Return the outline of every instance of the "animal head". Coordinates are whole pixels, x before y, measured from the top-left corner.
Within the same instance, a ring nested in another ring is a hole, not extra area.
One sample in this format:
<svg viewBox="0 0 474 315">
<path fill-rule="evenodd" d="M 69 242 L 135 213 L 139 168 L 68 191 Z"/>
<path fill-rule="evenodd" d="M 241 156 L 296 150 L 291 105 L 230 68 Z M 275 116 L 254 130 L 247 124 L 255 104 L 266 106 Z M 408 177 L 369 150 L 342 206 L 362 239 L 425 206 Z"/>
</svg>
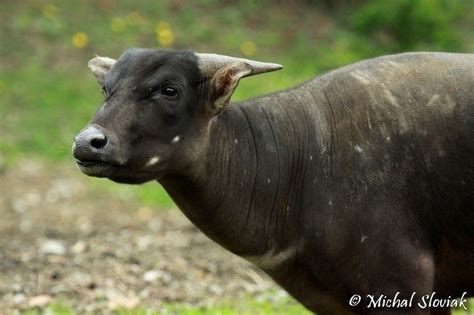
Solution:
<svg viewBox="0 0 474 315">
<path fill-rule="evenodd" d="M 212 54 L 200 54 L 189 51 L 177 51 L 142 49 L 128 49 L 118 60 L 105 57 L 96 57 L 89 61 L 88 65 L 101 86 L 105 100 L 89 124 L 76 136 L 73 146 L 73 154 L 81 171 L 89 176 L 104 177 L 123 183 L 143 183 L 192 166 L 193 160 L 201 155 L 206 145 L 206 133 L 213 118 L 225 109 L 241 78 L 280 69 L 281 65 Z"/>
</svg>

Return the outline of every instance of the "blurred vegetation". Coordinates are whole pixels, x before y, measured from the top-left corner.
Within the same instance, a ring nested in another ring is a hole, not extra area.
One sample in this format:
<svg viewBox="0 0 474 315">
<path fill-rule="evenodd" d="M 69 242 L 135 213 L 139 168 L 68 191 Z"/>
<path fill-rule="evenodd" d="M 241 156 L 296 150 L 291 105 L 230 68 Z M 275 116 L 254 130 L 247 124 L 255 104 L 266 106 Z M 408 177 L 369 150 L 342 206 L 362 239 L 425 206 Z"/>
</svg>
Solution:
<svg viewBox="0 0 474 315">
<path fill-rule="evenodd" d="M 472 1 L 448 0 L 345 1 L 358 4 L 353 7 L 341 6 L 331 12 L 326 5 L 308 1 L 298 5 L 272 5 L 271 1 L 227 1 L 223 4 L 212 0 L 203 1 L 198 4 L 190 4 L 183 1 L 122 1 L 100 0 L 88 2 L 3 1 L 1 5 L 2 25 L 1 66 L 0 89 L 3 115 L 1 145 L 6 155 L 32 153 L 55 159 L 68 159 L 70 142 L 73 136 L 86 122 L 100 102 L 101 96 L 92 76 L 86 73 L 86 62 L 95 54 L 118 57 L 123 50 L 131 46 L 176 48 L 218 52 L 279 62 L 285 65 L 285 71 L 247 80 L 237 92 L 236 100 L 290 86 L 324 71 L 364 58 L 398 51 L 423 49 L 461 51 L 473 51 L 473 5 Z"/>
<path fill-rule="evenodd" d="M 384 54 L 412 50 L 474 51 L 474 1 L 462 0 L 398 0 L 380 1 L 372 0 L 302 1 L 208 0 L 196 2 L 180 0 L 155 1 L 151 0 L 43 1 L 26 1 L 3 0 L 0 4 L 1 29 L 0 92 L 0 156 L 10 164 L 25 156 L 37 156 L 55 163 L 59 161 L 73 163 L 70 150 L 73 137 L 88 121 L 101 102 L 101 94 L 93 76 L 87 71 L 86 62 L 96 54 L 117 57 L 129 46 L 189 49 L 201 52 L 214 52 L 281 63 L 285 67 L 283 71 L 243 80 L 233 99 L 237 100 L 289 87 L 329 70 L 362 59 Z M 168 206 L 172 204 L 163 191 L 152 190 L 146 188 L 119 188 L 135 192 L 143 202 Z M 117 189 L 109 186 L 101 185 L 103 189 Z"/>
<path fill-rule="evenodd" d="M 307 315 L 312 314 L 300 305 L 296 304 L 291 298 L 288 297 L 277 301 L 255 301 L 254 299 L 248 298 L 239 303 L 233 302 L 222 303 L 208 307 L 194 307 L 181 304 L 166 304 L 161 308 L 159 312 L 147 309 L 139 308 L 132 310 L 117 310 L 117 315 L 211 315 L 233 315 L 237 314 L 242 315 Z M 58 301 L 53 303 L 44 310 L 34 309 L 27 310 L 20 314 L 27 315 L 73 315 L 77 313 L 71 307 L 64 303 Z M 474 304 L 471 299 L 467 311 L 462 308 L 453 309 L 452 315 L 470 315 L 474 314 L 471 310 Z"/>
<path fill-rule="evenodd" d="M 445 50 L 455 51 L 463 49 L 462 32 L 457 32 L 455 21 L 465 15 L 467 1 L 441 0 L 437 1 L 429 0 L 410 0 L 388 1 L 381 5 L 380 1 L 371 0 L 357 10 L 353 17 L 354 28 L 361 34 L 367 34 L 373 38 L 377 44 L 384 48 L 396 51 L 419 49 L 430 49 L 434 47 Z"/>
<path fill-rule="evenodd" d="M 250 297 L 243 298 L 242 300 L 224 301 L 216 305 L 204 306 L 192 306 L 181 303 L 166 303 L 161 306 L 159 311 L 142 308 L 138 308 L 131 310 L 123 309 L 119 309 L 114 312 L 118 315 L 210 315 L 268 315 L 279 314 L 284 315 L 288 314 L 303 315 L 308 315 L 312 314 L 301 305 L 295 303 L 293 299 L 288 296 L 276 299 L 271 299 L 273 294 L 273 298 L 277 294 L 272 291 L 268 295 L 269 299 L 256 300 Z M 45 309 L 41 310 L 36 308 L 32 308 L 21 313 L 24 315 L 71 315 L 76 314 L 73 308 L 68 305 L 66 301 L 55 301 Z"/>
<path fill-rule="evenodd" d="M 100 89 L 85 65 L 95 54 L 116 57 L 129 46 L 189 49 L 201 52 L 213 52 L 280 63 L 285 67 L 282 71 L 243 80 L 233 100 L 238 100 L 290 87 L 331 69 L 363 59 L 384 54 L 406 51 L 423 50 L 466 52 L 474 52 L 474 0 L 334 0 L 306 1 L 206 0 L 193 2 L 181 0 L 125 0 L 67 1 L 1 0 L 0 5 L 0 118 L 0 160 L 4 159 L 8 165 L 14 165 L 19 159 L 34 156 L 51 163 L 73 163 L 70 151 L 73 137 L 87 122 L 101 103 Z M 302 308 L 289 300 L 288 305 L 250 302 L 247 309 L 226 304 L 210 309 L 187 309 L 183 306 L 170 306 L 174 313 L 191 314 L 249 314 L 281 312 L 286 313 L 302 313 Z M 173 205 L 164 191 L 157 188 L 156 184 L 145 185 L 140 188 L 107 184 L 96 180 L 92 181 L 101 189 L 123 194 L 135 194 L 143 203 L 167 207 Z M 61 304 L 53 304 L 50 314 L 73 314 L 73 310 Z M 136 314 L 150 313 L 138 310 Z"/>
</svg>

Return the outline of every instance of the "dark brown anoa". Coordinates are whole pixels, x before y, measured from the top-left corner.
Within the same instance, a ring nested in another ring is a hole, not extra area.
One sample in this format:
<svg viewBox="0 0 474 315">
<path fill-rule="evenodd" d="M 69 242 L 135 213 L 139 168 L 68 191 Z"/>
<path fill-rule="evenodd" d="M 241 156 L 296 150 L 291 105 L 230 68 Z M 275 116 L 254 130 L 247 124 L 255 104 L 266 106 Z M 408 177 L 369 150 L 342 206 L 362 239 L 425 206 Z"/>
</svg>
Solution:
<svg viewBox="0 0 474 315">
<path fill-rule="evenodd" d="M 135 184 L 157 179 L 165 188 L 185 215 L 207 235 L 226 248 L 258 265 L 307 308 L 320 314 L 429 314 L 431 309 L 415 305 L 425 295 L 435 291 L 438 298 L 474 293 L 474 55 L 441 53 L 415 53 L 387 56 L 364 61 L 330 72 L 292 89 L 229 105 L 229 100 L 241 77 L 278 69 L 278 65 L 179 51 L 131 49 L 116 60 L 98 57 L 88 64 L 104 88 L 105 101 L 88 126 L 76 137 L 74 155 L 81 170 L 89 176 L 106 177 L 118 182 Z M 399 292 L 398 299 L 409 298 L 416 291 L 412 308 L 371 309 L 369 295 L 393 298 Z M 357 306 L 349 306 L 349 300 L 356 293 L 363 298 Z M 450 313 L 447 309 L 432 309 L 432 314 Z"/>
</svg>

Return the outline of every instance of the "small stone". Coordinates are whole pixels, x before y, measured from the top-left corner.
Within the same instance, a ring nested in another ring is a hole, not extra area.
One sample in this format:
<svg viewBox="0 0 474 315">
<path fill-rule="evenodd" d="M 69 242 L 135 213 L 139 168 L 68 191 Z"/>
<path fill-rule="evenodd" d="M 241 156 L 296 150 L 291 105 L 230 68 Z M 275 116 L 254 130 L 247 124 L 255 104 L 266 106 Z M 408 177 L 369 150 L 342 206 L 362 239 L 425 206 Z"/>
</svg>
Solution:
<svg viewBox="0 0 474 315">
<path fill-rule="evenodd" d="M 26 233 L 31 231 L 33 227 L 33 225 L 30 219 L 23 217 L 20 222 L 19 226 L 19 230 L 23 233 Z"/>
<path fill-rule="evenodd" d="M 18 294 L 13 295 L 12 300 L 14 304 L 21 304 L 26 298 L 26 296 L 25 295 L 21 293 L 16 293 Z"/>
<path fill-rule="evenodd" d="M 50 292 L 55 296 L 63 293 L 67 293 L 68 291 L 67 287 L 65 285 L 59 284 L 58 285 L 52 286 L 49 291 Z"/>
<path fill-rule="evenodd" d="M 154 270 L 148 270 L 150 271 L 146 271 L 143 276 L 143 280 L 146 282 L 152 282 L 159 278 L 160 274 L 158 271 Z"/>
<path fill-rule="evenodd" d="M 153 239 L 151 236 L 147 235 L 145 236 L 141 236 L 136 239 L 136 243 L 139 250 L 145 250 L 149 248 L 152 243 L 153 245 Z"/>
<path fill-rule="evenodd" d="M 109 300 L 108 305 L 109 310 L 115 311 L 116 310 L 121 308 L 126 309 L 132 309 L 138 306 L 138 305 L 140 301 L 138 297 L 117 296 Z"/>
<path fill-rule="evenodd" d="M 27 176 L 33 176 L 38 175 L 43 167 L 42 163 L 37 160 L 29 158 L 27 159 L 22 159 L 19 164 L 19 172 L 23 173 Z"/>
<path fill-rule="evenodd" d="M 48 263 L 57 264 L 61 264 L 66 262 L 67 260 L 67 258 L 65 256 L 61 255 L 48 255 L 47 258 Z"/>
<path fill-rule="evenodd" d="M 43 307 L 47 305 L 51 302 L 52 298 L 51 296 L 47 295 L 37 295 L 39 296 L 32 297 L 29 301 L 29 306 L 32 307 Z"/>
<path fill-rule="evenodd" d="M 149 220 L 148 224 L 148 228 L 153 232 L 160 232 L 164 229 L 164 225 L 161 219 L 157 218 L 153 218 Z"/>
<path fill-rule="evenodd" d="M 213 284 L 211 284 L 208 289 L 210 292 L 215 294 L 219 296 L 220 294 L 221 296 L 224 290 L 219 286 L 214 284 Z"/>
<path fill-rule="evenodd" d="M 25 202 L 27 203 L 30 208 L 33 208 L 38 206 L 41 202 L 41 200 L 42 198 L 40 193 L 36 191 L 31 191 L 27 193 L 26 193 L 24 197 Z"/>
<path fill-rule="evenodd" d="M 15 211 L 20 214 L 26 212 L 27 208 L 27 205 L 25 201 L 21 199 L 17 199 L 13 201 L 12 206 Z"/>
<path fill-rule="evenodd" d="M 130 271 L 134 273 L 135 273 L 135 274 L 140 272 L 140 268 L 141 269 L 139 264 L 134 264 L 130 265 Z"/>
<path fill-rule="evenodd" d="M 77 224 L 79 231 L 85 234 L 88 234 L 92 232 L 93 228 L 92 224 L 90 219 L 86 217 L 80 217 L 78 220 Z"/>
<path fill-rule="evenodd" d="M 14 283 L 11 285 L 11 289 L 14 291 L 12 292 L 20 292 L 22 291 L 22 287 L 21 283 Z M 22 281 L 21 277 L 18 275 L 16 275 L 15 278 L 16 281 Z"/>
<path fill-rule="evenodd" d="M 40 253 L 44 255 L 64 255 L 66 252 L 66 248 L 63 242 L 58 240 L 45 240 L 40 246 Z"/>
<path fill-rule="evenodd" d="M 84 241 L 80 240 L 79 240 L 71 247 L 71 251 L 72 253 L 77 255 L 81 254 L 85 252 L 87 248 L 87 244 Z"/>
<path fill-rule="evenodd" d="M 153 214 L 153 210 L 148 207 L 142 207 L 138 209 L 137 214 L 139 220 L 146 221 L 150 220 L 151 217 L 152 219 Z"/>
</svg>

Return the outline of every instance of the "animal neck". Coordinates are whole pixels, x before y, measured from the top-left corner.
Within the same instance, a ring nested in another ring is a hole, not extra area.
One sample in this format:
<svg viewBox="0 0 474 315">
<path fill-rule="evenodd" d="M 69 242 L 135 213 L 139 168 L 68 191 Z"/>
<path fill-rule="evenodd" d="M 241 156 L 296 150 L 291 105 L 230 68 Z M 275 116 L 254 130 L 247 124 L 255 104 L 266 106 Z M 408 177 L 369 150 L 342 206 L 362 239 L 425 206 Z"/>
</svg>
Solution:
<svg viewBox="0 0 474 315">
<path fill-rule="evenodd" d="M 178 206 L 190 220 L 212 239 L 239 256 L 258 257 L 265 253 L 282 251 L 291 246 L 298 240 L 299 227 L 301 223 L 304 199 L 303 187 L 311 170 L 307 164 L 308 160 L 316 163 L 317 157 L 310 146 L 308 131 L 310 126 L 304 126 L 304 113 L 296 111 L 289 117 L 279 115 L 273 111 L 279 108 L 282 103 L 267 104 L 272 100 L 268 99 L 248 104 L 231 104 L 229 109 L 214 118 L 209 129 L 207 151 L 197 163 L 193 171 L 183 175 L 168 176 L 160 181 Z M 296 128 L 296 121 L 304 128 Z M 296 103 L 294 107 L 286 110 L 291 111 L 298 107 Z M 302 155 L 308 155 L 308 159 L 304 159 Z"/>
</svg>

